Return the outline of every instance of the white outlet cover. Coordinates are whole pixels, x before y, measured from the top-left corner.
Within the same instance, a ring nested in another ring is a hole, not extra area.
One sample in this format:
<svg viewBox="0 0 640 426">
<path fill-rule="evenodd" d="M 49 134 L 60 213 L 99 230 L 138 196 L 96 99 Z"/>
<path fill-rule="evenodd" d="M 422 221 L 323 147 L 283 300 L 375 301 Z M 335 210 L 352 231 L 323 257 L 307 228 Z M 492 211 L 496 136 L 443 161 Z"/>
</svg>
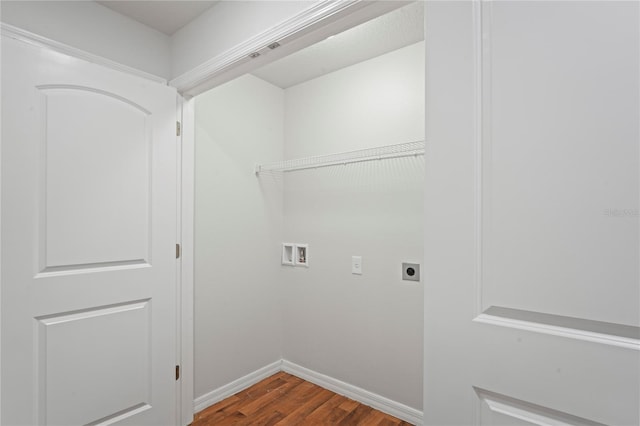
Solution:
<svg viewBox="0 0 640 426">
<path fill-rule="evenodd" d="M 352 256 L 352 274 L 361 275 L 362 275 L 362 257 L 360 256 Z"/>
</svg>

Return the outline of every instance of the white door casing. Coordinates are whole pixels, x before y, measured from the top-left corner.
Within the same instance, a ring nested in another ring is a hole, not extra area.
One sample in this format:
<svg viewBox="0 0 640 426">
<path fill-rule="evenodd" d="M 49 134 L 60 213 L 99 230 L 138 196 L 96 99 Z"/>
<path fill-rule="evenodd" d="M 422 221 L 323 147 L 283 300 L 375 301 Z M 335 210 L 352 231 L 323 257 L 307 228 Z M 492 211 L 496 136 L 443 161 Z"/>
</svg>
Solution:
<svg viewBox="0 0 640 426">
<path fill-rule="evenodd" d="M 636 2 L 427 2 L 426 9 L 427 175 L 425 253 L 425 423 L 435 425 L 597 424 L 632 425 L 640 424 L 640 250 L 639 177 L 640 103 L 640 4 Z"/>
<path fill-rule="evenodd" d="M 108 423 L 147 425 L 174 424 L 176 417 L 175 370 L 176 358 L 176 194 L 177 188 L 175 130 L 176 89 L 2 36 L 2 424 L 41 424 L 62 425 Z"/>
</svg>

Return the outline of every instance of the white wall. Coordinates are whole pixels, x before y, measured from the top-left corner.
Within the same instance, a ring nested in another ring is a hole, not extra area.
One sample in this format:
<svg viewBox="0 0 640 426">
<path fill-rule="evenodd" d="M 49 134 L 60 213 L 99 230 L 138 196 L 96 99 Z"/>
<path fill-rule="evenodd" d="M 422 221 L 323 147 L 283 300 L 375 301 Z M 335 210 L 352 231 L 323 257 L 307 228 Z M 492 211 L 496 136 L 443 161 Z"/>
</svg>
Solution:
<svg viewBox="0 0 640 426">
<path fill-rule="evenodd" d="M 420 140 L 424 138 L 424 46 L 422 42 L 284 90 L 248 75 L 196 97 L 196 263 L 195 268 L 196 398 L 206 394 L 282 357 L 295 363 L 420 410 L 422 401 L 423 284 L 401 281 L 401 262 L 422 260 L 422 237 L 424 160 L 421 156 L 275 175 L 263 174 L 257 179 L 252 172 L 253 164 L 291 158 Z M 310 243 L 310 268 L 280 266 L 280 242 Z M 363 256 L 363 276 L 351 275 L 351 255 Z"/>
<path fill-rule="evenodd" d="M 93 1 L 4 1 L 0 3 L 0 18 L 3 22 L 26 30 L 36 34 L 103 57 L 166 79 L 170 77 L 171 62 L 169 37 L 134 20 L 119 14 Z"/>
<path fill-rule="evenodd" d="M 309 243 L 310 268 L 283 267 L 284 359 L 418 409 L 422 407 L 423 284 L 401 280 L 401 261 L 421 262 L 423 254 L 423 207 L 424 159 L 411 157 L 288 173 L 285 178 L 284 211 L 284 241 Z M 421 140 L 424 136 L 424 42 L 410 46 L 290 88 L 285 91 L 285 159 Z M 351 259 L 353 255 L 363 256 L 363 276 L 351 275 Z"/>
<path fill-rule="evenodd" d="M 280 245 L 282 230 L 282 183 L 277 181 L 256 178 L 252 169 L 257 162 L 281 160 L 283 147 L 283 90 L 247 74 L 196 98 L 195 294 L 195 398 L 201 396 L 281 358 L 282 337 L 279 275 L 280 271 Z"/>
<path fill-rule="evenodd" d="M 313 5 L 315 1 L 221 1 L 186 26 L 176 32 L 171 38 L 172 76 L 174 78 L 235 47 L 249 39 L 290 18 Z"/>
</svg>

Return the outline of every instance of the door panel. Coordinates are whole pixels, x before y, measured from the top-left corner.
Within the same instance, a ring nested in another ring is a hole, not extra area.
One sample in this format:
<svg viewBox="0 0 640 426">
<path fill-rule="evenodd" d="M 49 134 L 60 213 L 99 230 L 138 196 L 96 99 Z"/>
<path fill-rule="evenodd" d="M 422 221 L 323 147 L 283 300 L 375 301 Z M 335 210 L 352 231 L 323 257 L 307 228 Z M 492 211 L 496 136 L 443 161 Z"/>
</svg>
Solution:
<svg viewBox="0 0 640 426">
<path fill-rule="evenodd" d="M 2 37 L 2 424 L 21 425 L 133 424 L 138 425 L 168 425 L 176 422 L 175 366 L 176 362 L 176 190 L 175 89 L 18 41 Z"/>
<path fill-rule="evenodd" d="M 427 82 L 427 189 L 425 267 L 425 419 L 427 424 L 602 424 L 631 425 L 640 423 L 638 402 L 640 398 L 640 197 L 640 81 L 640 5 L 636 2 L 430 2 L 426 4 Z"/>
<path fill-rule="evenodd" d="M 558 2 L 544 4 L 506 2 L 485 7 L 483 17 L 484 46 L 482 59 L 484 76 L 482 163 L 482 211 L 483 245 L 482 310 L 496 306 L 630 326 L 640 327 L 639 246 L 638 210 L 640 189 L 638 177 L 639 140 L 638 17 L 633 4 L 593 2 L 575 4 Z"/>
<path fill-rule="evenodd" d="M 150 170 L 151 150 L 151 132 L 149 112 L 125 99 L 89 88 L 68 86 L 41 86 L 45 116 L 41 121 L 44 128 L 42 152 L 44 159 L 40 173 L 43 178 L 40 189 L 44 203 L 42 223 L 44 227 L 42 238 L 44 259 L 40 260 L 46 270 L 68 268 L 78 269 L 84 265 L 126 262 L 148 263 L 150 243 L 149 238 L 151 187 Z"/>
<path fill-rule="evenodd" d="M 149 300 L 108 307 L 103 307 L 77 312 L 61 313 L 36 319 L 38 323 L 37 339 L 38 364 L 42 371 L 39 375 L 40 395 L 39 405 L 45 409 L 46 415 L 41 418 L 43 424 L 77 424 L 100 423 L 116 413 L 122 414 L 133 410 L 150 409 L 151 393 L 151 355 L 150 340 L 152 336 L 150 318 L 151 308 Z M 119 366 L 118 372 L 109 368 L 96 368 L 96 366 Z M 95 400 L 103 402 L 95 405 Z"/>
<path fill-rule="evenodd" d="M 532 404 L 503 395 L 477 388 L 475 388 L 476 393 L 480 401 L 481 406 L 479 419 L 481 424 L 501 426 L 516 426 L 549 425 L 562 426 L 567 425 L 593 426 L 602 425 L 601 423 L 597 423 L 561 412 L 544 407 Z"/>
</svg>

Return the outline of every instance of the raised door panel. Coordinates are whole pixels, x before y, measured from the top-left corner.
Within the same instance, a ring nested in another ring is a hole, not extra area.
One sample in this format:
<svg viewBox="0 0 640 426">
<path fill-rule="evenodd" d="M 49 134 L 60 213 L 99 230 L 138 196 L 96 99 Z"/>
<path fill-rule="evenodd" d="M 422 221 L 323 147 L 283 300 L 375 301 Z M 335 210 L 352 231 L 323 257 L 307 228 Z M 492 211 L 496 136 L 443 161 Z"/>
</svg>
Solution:
<svg viewBox="0 0 640 426">
<path fill-rule="evenodd" d="M 41 169 L 41 247 L 40 272 L 84 268 L 97 265 L 104 266 L 126 263 L 150 262 L 150 216 L 151 186 L 150 163 L 151 127 L 149 121 L 149 112 L 134 103 L 111 93 L 83 87 L 65 86 L 41 86 L 44 116 L 41 124 L 44 130 Z"/>
<path fill-rule="evenodd" d="M 483 16 L 482 76 L 483 83 L 482 122 L 483 132 L 478 167 L 482 184 L 479 188 L 481 231 L 481 270 L 479 311 L 495 317 L 503 317 L 509 325 L 541 324 L 538 330 L 640 348 L 640 270 L 637 265 L 640 254 L 640 159 L 638 117 L 640 110 L 639 50 L 640 40 L 637 28 L 637 5 L 621 3 L 547 3 L 505 2 L 485 6 Z"/>
<path fill-rule="evenodd" d="M 38 384 L 40 389 L 38 407 L 41 424 L 57 425 L 100 423 L 115 417 L 128 417 L 150 408 L 151 398 L 151 304 L 149 300 L 48 316 L 37 319 Z"/>
<path fill-rule="evenodd" d="M 539 426 L 543 425 L 564 426 L 605 426 L 601 423 L 595 422 L 546 407 L 534 404 L 482 389 L 478 388 L 474 388 L 480 405 L 479 418 L 479 425 L 485 426 Z"/>
</svg>

